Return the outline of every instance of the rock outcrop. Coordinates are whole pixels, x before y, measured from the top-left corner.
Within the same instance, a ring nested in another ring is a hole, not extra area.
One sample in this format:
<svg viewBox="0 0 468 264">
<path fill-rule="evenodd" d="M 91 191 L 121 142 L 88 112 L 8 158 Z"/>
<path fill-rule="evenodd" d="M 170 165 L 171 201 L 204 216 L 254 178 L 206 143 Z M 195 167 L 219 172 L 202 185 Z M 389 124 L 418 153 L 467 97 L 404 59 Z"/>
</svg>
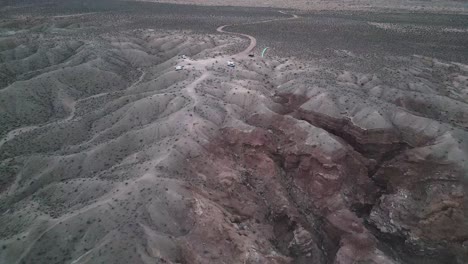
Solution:
<svg viewBox="0 0 468 264">
<path fill-rule="evenodd" d="M 242 39 L 224 35 L 201 35 L 190 32 L 134 28 L 135 24 L 114 14 L 89 14 L 94 20 L 77 17 L 58 17 L 55 25 L 41 19 L 11 18 L 11 25 L 21 24 L 17 39 L 0 35 L 0 75 L 8 77 L 0 80 L 0 263 L 278 263 L 388 264 L 399 263 L 468 263 L 467 179 L 468 171 L 468 109 L 467 94 L 468 66 L 461 64 L 411 57 L 409 69 L 390 68 L 388 72 L 402 72 L 396 80 L 384 74 L 340 70 L 294 59 L 230 56 L 243 44 Z M 107 25 L 111 30 L 116 21 L 123 24 L 121 31 L 104 34 L 98 30 Z M 58 28 L 62 19 L 67 21 L 68 28 Z M 227 60 L 235 62 L 235 67 L 226 67 Z M 78 41 L 67 41 L 70 34 Z"/>
</svg>

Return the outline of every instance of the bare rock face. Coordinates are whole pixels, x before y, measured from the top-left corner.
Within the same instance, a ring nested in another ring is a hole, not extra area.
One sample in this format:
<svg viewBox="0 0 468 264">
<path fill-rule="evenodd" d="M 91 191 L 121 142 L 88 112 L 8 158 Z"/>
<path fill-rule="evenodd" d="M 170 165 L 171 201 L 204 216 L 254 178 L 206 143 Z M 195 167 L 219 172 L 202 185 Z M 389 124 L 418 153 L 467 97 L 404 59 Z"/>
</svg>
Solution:
<svg viewBox="0 0 468 264">
<path fill-rule="evenodd" d="M 466 93 L 467 65 L 412 56 L 409 69 L 386 69 L 399 75 L 373 74 L 339 70 L 291 59 L 250 57 L 231 54 L 244 42 L 240 38 L 223 35 L 203 35 L 179 31 L 160 32 L 153 29 L 128 30 L 107 34 L 92 31 L 96 24 L 78 24 L 95 35 L 73 35 L 80 41 L 68 41 L 55 27 L 41 20 L 27 20 L 19 38 L 0 37 L 1 59 L 0 72 L 7 77 L 0 82 L 0 120 L 5 126 L 0 127 L 0 263 L 278 263 L 376 263 L 467 263 L 468 243 L 467 199 L 468 151 L 468 107 Z M 39 26 L 52 32 L 39 35 L 30 29 Z M 226 60 L 235 60 L 235 68 L 226 67 Z"/>
<path fill-rule="evenodd" d="M 360 153 L 349 155 L 353 157 L 361 157 L 362 166 L 374 184 L 373 188 L 360 189 L 359 193 L 367 193 L 362 190 L 378 190 L 378 199 L 369 203 L 363 212 L 356 211 L 371 227 L 370 231 L 378 238 L 389 243 L 393 250 L 403 254 L 402 260 L 410 262 L 419 261 L 426 263 L 465 263 L 467 254 L 466 243 L 468 224 L 466 220 L 466 178 L 467 172 L 466 131 L 456 127 L 466 121 L 464 115 L 458 113 L 467 113 L 466 104 L 438 95 L 434 86 L 431 91 L 433 96 L 416 95 L 419 101 L 425 107 L 417 107 L 412 103 L 400 103 L 404 100 L 410 100 L 412 91 L 407 93 L 401 89 L 397 91 L 398 96 L 390 95 L 391 87 L 382 88 L 382 84 L 374 77 L 370 78 L 355 76 L 347 72 L 337 77 L 340 82 L 345 82 L 354 90 L 347 94 L 332 87 L 308 89 L 291 81 L 280 86 L 279 95 L 285 99 L 287 110 L 293 116 L 325 129 L 350 144 L 350 148 Z M 443 115 L 455 114 L 448 118 L 456 123 L 440 123 L 429 118 L 441 115 L 432 111 L 424 112 L 435 105 L 442 105 L 445 100 L 449 107 L 461 109 L 453 111 L 444 111 Z M 346 244 L 338 252 L 337 262 L 346 257 L 346 252 L 356 252 Z M 441 67 L 456 72 L 465 71 L 463 67 L 441 63 Z M 354 176 L 359 174 L 359 167 L 351 166 Z M 339 162 L 340 166 L 354 164 L 348 160 Z M 289 158 L 291 164 L 299 161 L 297 159 Z M 421 65 L 417 73 L 426 71 Z M 353 182 L 359 182 L 359 178 L 353 178 Z M 347 194 L 348 200 L 354 196 Z M 314 191 L 311 197 L 320 192 Z M 318 177 L 312 177 L 316 183 Z M 313 182 L 305 185 L 314 186 Z M 313 166 L 315 172 L 318 167 Z M 315 197 L 314 201 L 321 201 Z"/>
<path fill-rule="evenodd" d="M 374 177 L 378 181 L 384 182 L 387 187 L 386 193 L 380 199 L 378 205 L 374 207 L 370 215 L 370 221 L 383 233 L 396 238 L 405 238 L 405 243 L 414 256 L 427 254 L 434 255 L 433 263 L 465 262 L 466 258 L 461 254 L 456 253 L 464 251 L 463 244 L 467 237 L 468 227 L 465 216 L 466 211 L 462 178 L 465 174 L 460 168 L 452 164 L 438 164 L 433 160 L 419 159 L 415 153 L 407 152 L 381 167 Z M 451 253 L 453 257 L 459 255 L 459 259 L 447 256 Z"/>
</svg>

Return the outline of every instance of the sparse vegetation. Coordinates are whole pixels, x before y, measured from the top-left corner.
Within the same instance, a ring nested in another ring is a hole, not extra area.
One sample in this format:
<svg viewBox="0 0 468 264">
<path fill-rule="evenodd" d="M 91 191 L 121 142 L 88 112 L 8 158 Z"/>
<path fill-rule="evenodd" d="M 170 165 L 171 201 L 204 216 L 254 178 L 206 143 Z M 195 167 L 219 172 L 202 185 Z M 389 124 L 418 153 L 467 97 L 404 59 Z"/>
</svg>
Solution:
<svg viewBox="0 0 468 264">
<path fill-rule="evenodd" d="M 458 31 L 467 19 L 463 16 L 370 12 L 297 12 L 250 8 L 188 6 L 126 1 L 53 1 L 9 2 L 10 7 L 0 7 L 0 181 L 0 262 L 10 263 L 321 263 L 376 262 L 465 263 L 465 247 L 468 230 L 462 204 L 466 193 L 463 180 L 468 171 L 468 97 L 468 68 L 465 53 L 467 37 Z M 265 59 L 259 55 L 259 47 L 269 46 Z M 231 25 L 228 30 L 215 31 L 222 25 Z M 227 67 L 227 61 L 234 61 L 235 67 Z"/>
</svg>

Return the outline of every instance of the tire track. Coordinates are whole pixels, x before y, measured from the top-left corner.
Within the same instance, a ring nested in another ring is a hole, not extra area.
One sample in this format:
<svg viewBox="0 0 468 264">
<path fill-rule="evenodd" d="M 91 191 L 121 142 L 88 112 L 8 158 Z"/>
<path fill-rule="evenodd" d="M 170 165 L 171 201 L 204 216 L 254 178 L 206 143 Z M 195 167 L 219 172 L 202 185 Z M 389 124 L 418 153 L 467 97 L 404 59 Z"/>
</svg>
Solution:
<svg viewBox="0 0 468 264">
<path fill-rule="evenodd" d="M 76 105 L 81 102 L 92 99 L 101 97 L 109 94 L 112 92 L 105 92 L 103 93 L 97 94 L 84 98 L 71 102 L 68 106 L 70 111 L 69 115 L 65 118 L 61 119 L 48 123 L 44 123 L 36 125 L 26 126 L 20 127 L 10 131 L 3 137 L 5 138 L 0 139 L 0 150 L 4 144 L 23 134 L 34 130 L 40 128 L 48 127 L 65 123 L 75 118 L 76 109 Z M 133 89 L 134 87 L 142 82 L 147 72 L 144 72 L 140 69 L 137 70 L 141 72 L 139 79 L 137 80 L 128 87 L 127 90 Z"/>
<path fill-rule="evenodd" d="M 251 41 L 250 42 L 249 46 L 244 50 L 234 56 L 246 56 L 256 47 L 257 43 L 257 42 L 256 38 L 250 35 L 242 33 L 223 30 L 227 27 L 235 26 L 248 25 L 258 24 L 271 22 L 278 21 L 282 21 L 298 19 L 301 18 L 297 15 L 293 14 L 289 14 L 283 11 L 279 11 L 279 13 L 289 15 L 291 15 L 291 17 L 285 18 L 272 19 L 254 22 L 252 22 L 237 24 L 224 25 L 217 28 L 216 31 L 221 33 L 232 34 L 242 36 L 247 38 Z"/>
</svg>

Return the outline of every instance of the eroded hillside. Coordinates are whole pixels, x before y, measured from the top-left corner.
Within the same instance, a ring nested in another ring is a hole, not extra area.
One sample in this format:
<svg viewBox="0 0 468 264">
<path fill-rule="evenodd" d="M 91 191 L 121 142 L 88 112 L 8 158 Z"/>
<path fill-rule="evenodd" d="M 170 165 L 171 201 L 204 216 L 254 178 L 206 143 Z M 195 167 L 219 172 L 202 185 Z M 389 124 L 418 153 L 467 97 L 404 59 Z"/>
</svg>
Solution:
<svg viewBox="0 0 468 264">
<path fill-rule="evenodd" d="M 380 75 L 331 68 L 316 62 L 289 58 L 249 56 L 242 50 L 249 45 L 246 39 L 226 33 L 200 34 L 192 31 L 162 30 L 108 17 L 93 20 L 79 15 L 48 19 L 19 17 L 3 21 L 0 42 L 0 174 L 0 263 L 397 263 L 467 263 L 466 178 L 468 174 L 468 65 L 418 56 L 405 57 L 389 56 L 395 62 Z M 100 32 L 99 27 L 114 23 L 127 26 L 116 32 Z M 233 61 L 236 67 L 228 67 L 227 61 Z"/>
</svg>

